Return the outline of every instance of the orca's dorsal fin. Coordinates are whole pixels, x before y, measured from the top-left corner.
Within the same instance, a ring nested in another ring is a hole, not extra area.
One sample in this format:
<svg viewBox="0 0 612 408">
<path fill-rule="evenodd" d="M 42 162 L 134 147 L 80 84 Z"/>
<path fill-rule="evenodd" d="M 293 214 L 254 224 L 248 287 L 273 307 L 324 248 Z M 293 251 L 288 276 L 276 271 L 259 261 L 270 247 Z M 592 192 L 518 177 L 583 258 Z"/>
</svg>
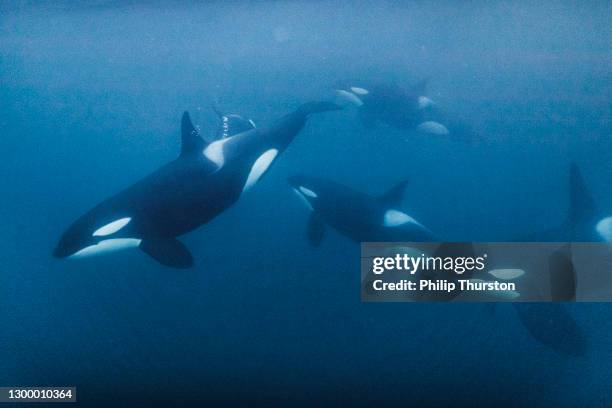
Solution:
<svg viewBox="0 0 612 408">
<path fill-rule="evenodd" d="M 386 206 L 393 207 L 401 205 L 405 190 L 409 180 L 403 180 L 395 185 L 382 195 L 378 197 L 378 201 Z"/>
<path fill-rule="evenodd" d="M 568 221 L 572 227 L 574 225 L 582 221 L 589 220 L 596 216 L 597 211 L 595 203 L 593 198 L 586 186 L 586 184 L 578 167 L 575 163 L 572 163 L 570 167 L 570 200 L 568 217 Z"/>
<path fill-rule="evenodd" d="M 180 156 L 188 155 L 194 152 L 203 150 L 207 143 L 203 140 L 194 126 L 191 120 L 189 113 L 186 110 L 183 114 L 181 122 L 181 151 Z"/>
</svg>

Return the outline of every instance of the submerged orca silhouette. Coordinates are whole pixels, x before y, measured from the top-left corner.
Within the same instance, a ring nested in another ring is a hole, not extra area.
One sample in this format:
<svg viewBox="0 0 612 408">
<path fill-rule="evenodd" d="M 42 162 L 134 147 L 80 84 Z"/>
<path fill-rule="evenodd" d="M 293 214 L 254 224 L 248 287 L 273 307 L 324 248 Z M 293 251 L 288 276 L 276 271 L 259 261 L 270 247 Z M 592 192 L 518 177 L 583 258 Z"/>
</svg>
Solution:
<svg viewBox="0 0 612 408">
<path fill-rule="evenodd" d="M 193 258 L 189 250 L 176 238 L 209 221 L 234 204 L 244 192 L 250 190 L 275 160 L 287 147 L 305 124 L 310 114 L 340 109 L 337 105 L 327 102 L 309 102 L 265 127 L 248 129 L 237 133 L 231 122 L 228 137 L 208 143 L 202 138 L 194 127 L 187 112 L 183 114 L 181 126 L 182 147 L 179 157 L 126 189 L 100 203 L 75 221 L 62 235 L 53 253 L 57 258 L 76 258 L 113 251 L 124 248 L 137 247 L 162 264 L 177 268 L 186 268 L 193 265 Z"/>
</svg>

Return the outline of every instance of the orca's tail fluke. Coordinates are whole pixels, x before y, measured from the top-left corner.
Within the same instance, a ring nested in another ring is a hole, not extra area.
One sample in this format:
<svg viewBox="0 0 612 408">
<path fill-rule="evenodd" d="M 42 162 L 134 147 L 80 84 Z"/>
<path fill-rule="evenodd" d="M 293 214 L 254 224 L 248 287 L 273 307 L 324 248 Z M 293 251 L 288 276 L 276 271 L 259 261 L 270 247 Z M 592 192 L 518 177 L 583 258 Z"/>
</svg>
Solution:
<svg viewBox="0 0 612 408">
<path fill-rule="evenodd" d="M 301 114 L 307 115 L 324 112 L 337 110 L 341 110 L 342 106 L 332 102 L 324 101 L 312 101 L 302 105 L 298 108 L 298 112 L 303 113 Z"/>
</svg>

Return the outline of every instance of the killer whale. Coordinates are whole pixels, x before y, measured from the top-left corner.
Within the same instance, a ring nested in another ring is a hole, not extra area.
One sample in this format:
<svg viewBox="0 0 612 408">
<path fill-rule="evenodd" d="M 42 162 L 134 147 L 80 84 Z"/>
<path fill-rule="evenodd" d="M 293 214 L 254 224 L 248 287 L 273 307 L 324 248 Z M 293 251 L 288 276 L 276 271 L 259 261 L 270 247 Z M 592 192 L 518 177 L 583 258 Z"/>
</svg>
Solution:
<svg viewBox="0 0 612 408">
<path fill-rule="evenodd" d="M 549 256 L 549 293 L 540 295 L 542 299 L 551 302 L 541 303 L 514 303 L 513 307 L 522 325 L 534 340 L 562 355 L 581 357 L 587 352 L 588 340 L 586 335 L 567 308 L 565 302 L 574 302 L 576 298 L 576 291 L 579 283 L 572 257 L 572 242 L 595 242 L 599 241 L 610 242 L 612 237 L 612 218 L 602 214 L 587 186 L 581 171 L 576 163 L 570 163 L 568 175 L 568 183 L 569 203 L 566 218 L 558 227 L 530 234 L 517 240 L 528 242 L 567 242 Z"/>
<path fill-rule="evenodd" d="M 366 88 L 359 86 L 350 86 L 346 89 L 337 89 L 336 94 L 339 101 L 343 100 L 358 107 L 359 119 L 365 127 L 370 128 L 379 123 L 383 123 L 401 130 L 414 130 L 422 123 L 426 121 L 424 112 L 434 103 L 424 95 L 427 81 L 423 79 L 406 90 L 397 85 L 381 83 L 375 84 Z"/>
<path fill-rule="evenodd" d="M 289 184 L 310 212 L 307 224 L 307 237 L 311 246 L 318 247 L 324 238 L 326 224 L 354 242 L 411 242 L 412 248 L 395 248 L 399 251 L 424 250 L 419 243 L 436 242 L 440 240 L 425 226 L 401 209 L 402 198 L 408 183 L 404 180 L 396 184 L 380 196 L 369 195 L 333 181 L 322 178 L 303 175 L 295 175 L 288 178 Z M 431 255 L 441 257 L 476 256 L 472 243 L 453 243 L 441 242 Z M 460 278 L 472 278 L 472 271 L 459 275 L 452 272 L 427 274 L 428 278 L 442 277 L 450 281 L 455 281 Z M 457 296 L 458 292 L 441 292 L 428 293 L 428 300 L 451 300 Z"/>
<path fill-rule="evenodd" d="M 407 182 L 401 181 L 383 194 L 377 197 L 360 192 L 339 183 L 321 178 L 302 175 L 295 175 L 287 179 L 290 185 L 310 210 L 307 233 L 310 244 L 317 247 L 323 239 L 326 224 L 330 226 L 342 234 L 357 242 L 378 241 L 394 242 L 405 241 L 417 242 L 426 241 L 436 241 L 434 235 L 423 225 L 415 219 L 400 209 L 402 199 Z"/>
<path fill-rule="evenodd" d="M 329 102 L 309 102 L 267 126 L 248 130 L 208 143 L 200 135 L 193 125 L 187 111 L 183 114 L 181 122 L 181 151 L 179 157 L 126 189 L 98 204 L 75 221 L 62 235 L 52 254 L 58 258 L 77 258 L 127 248 L 137 247 L 163 265 L 179 268 L 187 268 L 193 265 L 193 255 L 177 237 L 191 231 L 214 218 L 233 204 L 260 179 L 274 161 L 287 147 L 303 127 L 311 114 L 339 109 L 341 107 Z"/>
<path fill-rule="evenodd" d="M 337 102 L 346 105 L 352 105 L 357 107 L 359 120 L 365 128 L 370 129 L 382 124 L 401 130 L 414 131 L 424 134 L 442 136 L 450 135 L 453 139 L 468 142 L 472 142 L 474 138 L 474 133 L 469 127 L 456 121 L 449 121 L 432 99 L 426 96 L 426 91 L 428 79 L 423 79 L 405 89 L 396 84 L 378 83 L 365 87 L 350 85 L 344 89 L 335 89 Z"/>
<path fill-rule="evenodd" d="M 550 256 L 550 298 L 554 303 L 534 304 L 515 303 L 514 307 L 523 326 L 535 340 L 560 354 L 577 357 L 585 356 L 588 346 L 588 338 L 563 302 L 572 302 L 576 300 L 576 289 L 579 284 L 572 258 L 572 242 L 612 242 L 612 218 L 599 208 L 587 186 L 579 166 L 571 162 L 568 176 L 569 204 L 566 218 L 559 227 L 531 235 L 529 239 L 540 241 L 561 241 L 567 243 Z"/>
<path fill-rule="evenodd" d="M 564 356 L 581 357 L 586 354 L 588 347 L 588 339 L 586 334 L 570 312 L 566 303 L 575 301 L 579 282 L 572 256 L 572 242 L 584 242 L 609 241 L 608 217 L 603 217 L 587 187 L 583 176 L 579 168 L 575 163 L 571 163 L 568 174 L 569 205 L 566 217 L 559 226 L 513 239 L 518 242 L 558 242 L 563 244 L 548 257 L 547 270 L 537 271 L 548 275 L 548 285 L 546 289 L 538 286 L 533 288 L 537 294 L 538 302 L 513 302 L 512 306 L 523 328 L 538 343 Z M 497 304 L 492 303 L 487 306 L 492 315 L 497 308 Z"/>
<path fill-rule="evenodd" d="M 583 176 L 576 163 L 570 163 L 568 175 L 568 187 L 569 203 L 565 219 L 556 227 L 533 233 L 511 240 L 517 242 L 547 242 L 564 243 L 561 247 L 550 255 L 548 262 L 550 279 L 550 297 L 546 296 L 546 300 L 559 301 L 575 301 L 576 295 L 577 277 L 572 258 L 572 242 L 610 242 L 612 237 L 612 217 L 604 215 L 598 207 L 592 195 L 587 187 Z M 540 292 L 540 296 L 545 299 Z"/>
</svg>

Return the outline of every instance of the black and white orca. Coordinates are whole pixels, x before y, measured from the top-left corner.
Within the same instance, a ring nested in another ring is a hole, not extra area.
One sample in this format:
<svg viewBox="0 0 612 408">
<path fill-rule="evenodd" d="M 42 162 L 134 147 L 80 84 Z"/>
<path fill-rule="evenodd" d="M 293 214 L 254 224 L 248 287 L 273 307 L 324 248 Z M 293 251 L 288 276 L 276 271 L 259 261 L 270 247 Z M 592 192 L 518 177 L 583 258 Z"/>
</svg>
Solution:
<svg viewBox="0 0 612 408">
<path fill-rule="evenodd" d="M 349 86 L 344 89 L 335 89 L 337 103 L 356 106 L 361 123 L 367 128 L 372 128 L 379 124 L 384 124 L 400 130 L 415 131 L 425 134 L 441 136 L 450 135 L 452 138 L 471 142 L 474 137 L 472 130 L 468 126 L 454 121 L 451 125 L 437 107 L 433 100 L 426 96 L 426 90 L 427 80 L 421 80 L 409 88 L 405 89 L 397 85 L 379 83 L 367 88 L 359 86 Z"/>
<path fill-rule="evenodd" d="M 441 241 L 428 228 L 400 209 L 402 198 L 407 182 L 403 180 L 384 194 L 378 197 L 367 195 L 335 182 L 321 178 L 299 175 L 288 178 L 289 184 L 310 211 L 307 230 L 307 236 L 311 246 L 318 246 L 324 237 L 325 225 L 329 225 L 343 235 L 357 242 L 436 242 Z M 555 277 L 551 281 L 551 296 L 554 301 L 564 300 L 568 301 L 575 298 L 576 277 L 568 247 L 564 246 L 558 251 L 552 254 L 549 260 L 549 273 Z M 570 212 L 571 225 L 578 231 L 578 221 L 593 220 L 588 209 L 592 208 L 591 201 L 585 190 L 576 167 L 572 166 L 570 179 L 573 202 Z M 514 280 L 521 277 L 526 271 L 504 267 L 500 269 L 495 268 L 484 274 L 464 277 L 484 280 L 492 277 L 504 280 Z M 473 246 L 467 242 L 460 246 L 456 244 L 443 244 L 436 250 L 439 255 L 450 256 L 467 256 L 473 254 Z M 496 297 L 511 299 L 519 298 L 520 293 L 508 291 Z"/>
<path fill-rule="evenodd" d="M 57 258 L 78 258 L 128 248 L 139 248 L 162 264 L 178 268 L 186 268 L 193 265 L 193 258 L 187 247 L 176 238 L 211 220 L 236 202 L 240 196 L 252 188 L 274 161 L 287 147 L 305 124 L 310 114 L 339 109 L 337 105 L 327 102 L 311 102 L 282 117 L 268 126 L 237 133 L 230 127 L 228 137 L 206 143 L 194 127 L 187 112 L 183 114 L 181 128 L 182 145 L 179 157 L 133 185 L 97 205 L 74 222 L 63 234 L 53 253 Z"/>
<path fill-rule="evenodd" d="M 576 290 L 578 278 L 572 256 L 572 242 L 612 242 L 612 216 L 607 216 L 599 210 L 592 195 L 587 187 L 583 176 L 579 168 L 574 162 L 570 164 L 568 182 L 569 192 L 569 204 L 566 218 L 557 227 L 533 233 L 509 240 L 516 242 L 551 242 L 563 244 L 548 257 L 547 270 L 540 271 L 549 275 L 549 294 L 541 290 L 536 291 L 540 301 L 567 302 L 576 300 Z M 526 272 L 518 269 L 510 269 L 522 273 Z"/>
<path fill-rule="evenodd" d="M 311 245 L 318 246 L 323 238 L 326 224 L 353 240 L 359 242 L 379 241 L 384 242 L 423 242 L 436 241 L 434 235 L 421 223 L 400 209 L 402 199 L 407 182 L 403 181 L 397 184 L 381 196 L 376 197 L 360 192 L 338 183 L 321 178 L 299 175 L 289 177 L 288 182 L 310 211 L 308 223 L 308 238 Z"/>
<path fill-rule="evenodd" d="M 407 181 L 401 181 L 379 197 L 360 192 L 341 184 L 323 178 L 300 175 L 289 177 L 288 182 L 300 199 L 310 211 L 307 228 L 308 242 L 315 247 L 319 246 L 325 234 L 325 225 L 329 225 L 341 234 L 356 242 L 411 242 L 410 248 L 401 247 L 397 248 L 398 253 L 405 251 L 409 252 L 425 250 L 426 245 L 419 244 L 439 241 L 433 233 L 425 226 L 400 208 Z M 469 243 L 444 243 L 438 245 L 432 255 L 442 257 L 475 256 L 473 245 Z M 460 292 L 455 291 L 451 293 L 443 292 L 425 294 L 428 300 L 453 300 Z M 453 281 L 461 277 L 472 278 L 472 272 L 467 272 L 463 275 L 452 273 L 437 272 L 427 277 L 438 277 Z"/>
<path fill-rule="evenodd" d="M 336 89 L 337 100 L 357 106 L 359 110 L 359 116 L 363 125 L 367 127 L 372 127 L 379 123 L 383 123 L 401 130 L 420 130 L 426 133 L 444 135 L 449 133 L 448 129 L 442 124 L 432 121 L 427 121 L 428 110 L 433 107 L 434 102 L 425 95 L 427 80 L 421 80 L 408 89 L 395 85 L 379 83 L 367 88 L 356 86 L 351 86 L 346 89 Z"/>
<path fill-rule="evenodd" d="M 569 205 L 566 219 L 558 227 L 523 237 L 518 241 L 549 242 L 565 242 L 567 243 L 549 256 L 549 279 L 550 291 L 548 295 L 541 294 L 543 300 L 553 301 L 545 303 L 529 303 L 519 302 L 512 304 L 522 324 L 534 340 L 561 354 L 572 356 L 582 356 L 587 352 L 588 344 L 586 335 L 563 302 L 572 302 L 576 300 L 576 292 L 579 282 L 572 256 L 572 242 L 612 242 L 612 216 L 607 216 L 598 208 L 578 166 L 572 162 L 569 171 Z"/>
</svg>

